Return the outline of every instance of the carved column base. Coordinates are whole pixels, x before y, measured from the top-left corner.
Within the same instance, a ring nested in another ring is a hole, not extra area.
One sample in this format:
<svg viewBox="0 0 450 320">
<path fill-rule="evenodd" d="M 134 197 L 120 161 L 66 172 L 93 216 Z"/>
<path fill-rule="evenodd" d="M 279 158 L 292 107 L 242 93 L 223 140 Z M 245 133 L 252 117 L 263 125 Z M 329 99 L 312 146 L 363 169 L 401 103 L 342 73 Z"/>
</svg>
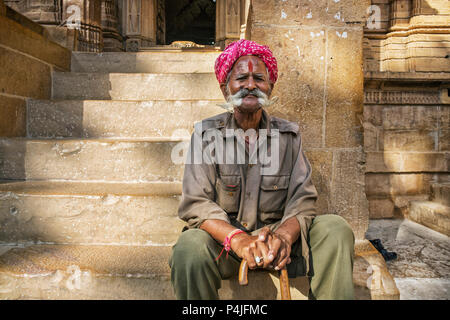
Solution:
<svg viewBox="0 0 450 320">
<path fill-rule="evenodd" d="M 139 51 L 142 49 L 147 49 L 155 45 L 155 44 L 154 40 L 144 37 L 134 37 L 126 40 L 125 45 L 125 49 L 126 51 L 135 52 Z"/>
<path fill-rule="evenodd" d="M 123 44 L 123 38 L 118 33 L 106 32 L 104 30 L 103 35 L 103 51 L 106 52 L 119 52 L 124 51 Z"/>
</svg>

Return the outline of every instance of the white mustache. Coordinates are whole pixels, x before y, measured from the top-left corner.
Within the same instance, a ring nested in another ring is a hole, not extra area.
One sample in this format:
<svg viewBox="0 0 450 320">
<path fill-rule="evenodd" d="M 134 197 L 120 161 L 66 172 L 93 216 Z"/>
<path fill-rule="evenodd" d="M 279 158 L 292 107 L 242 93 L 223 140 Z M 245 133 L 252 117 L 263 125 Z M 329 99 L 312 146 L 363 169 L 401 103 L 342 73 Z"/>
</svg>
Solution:
<svg viewBox="0 0 450 320">
<path fill-rule="evenodd" d="M 274 97 L 270 99 L 268 97 L 265 93 L 257 88 L 253 90 L 243 89 L 239 90 L 236 94 L 229 96 L 226 103 L 217 105 L 227 110 L 228 112 L 233 113 L 235 107 L 241 106 L 243 98 L 244 98 L 250 94 L 256 96 L 261 107 L 265 107 L 269 106 L 278 101 L 278 97 Z"/>
</svg>

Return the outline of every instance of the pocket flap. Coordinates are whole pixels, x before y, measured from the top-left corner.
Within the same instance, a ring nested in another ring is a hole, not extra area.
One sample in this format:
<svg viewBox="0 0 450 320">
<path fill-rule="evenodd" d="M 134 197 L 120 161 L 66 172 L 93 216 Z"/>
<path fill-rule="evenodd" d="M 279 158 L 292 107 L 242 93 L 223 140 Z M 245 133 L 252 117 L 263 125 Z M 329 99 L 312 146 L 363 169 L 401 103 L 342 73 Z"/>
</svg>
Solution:
<svg viewBox="0 0 450 320">
<path fill-rule="evenodd" d="M 290 176 L 262 176 L 261 189 L 265 191 L 271 191 L 284 190 L 288 189 L 289 181 Z"/>
<path fill-rule="evenodd" d="M 235 191 L 239 190 L 241 182 L 240 180 L 240 176 L 225 176 L 227 177 L 222 177 L 218 179 L 217 178 L 217 183 L 221 188 L 222 189 L 228 191 Z"/>
</svg>

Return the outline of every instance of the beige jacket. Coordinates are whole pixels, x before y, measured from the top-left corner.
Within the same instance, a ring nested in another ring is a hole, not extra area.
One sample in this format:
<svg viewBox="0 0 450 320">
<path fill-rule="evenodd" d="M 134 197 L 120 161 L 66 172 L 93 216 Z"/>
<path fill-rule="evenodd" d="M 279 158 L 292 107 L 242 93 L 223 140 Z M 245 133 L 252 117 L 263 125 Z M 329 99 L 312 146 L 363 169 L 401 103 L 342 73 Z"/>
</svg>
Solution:
<svg viewBox="0 0 450 320">
<path fill-rule="evenodd" d="M 250 159 L 248 145 L 245 149 L 245 164 L 239 164 L 237 155 L 231 163 L 225 159 L 231 149 L 235 153 L 244 142 L 235 131 L 238 127 L 232 114 L 227 112 L 204 120 L 196 124 L 194 132 L 192 136 L 184 172 L 182 197 L 178 213 L 180 218 L 187 222 L 189 228 L 198 228 L 206 219 L 216 219 L 225 221 L 254 235 L 264 226 L 269 226 L 273 231 L 286 220 L 295 216 L 299 221 L 301 228 L 301 234 L 298 241 L 293 246 L 291 256 L 292 263 L 287 267 L 291 277 L 304 275 L 309 272 L 309 250 L 307 242 L 308 230 L 316 213 L 315 202 L 317 198 L 317 192 L 311 180 L 311 167 L 303 151 L 301 137 L 296 123 L 270 116 L 264 110 L 259 128 L 266 129 L 267 135 L 259 134 L 258 143 L 267 142 L 268 156 L 277 147 L 274 139 L 278 139 L 278 160 L 268 176 L 263 170 L 266 159 L 260 156 L 254 165 Z M 221 140 L 225 146 L 233 146 L 222 153 L 214 151 L 203 152 L 213 143 L 207 141 L 208 132 L 217 132 L 215 139 Z M 203 154 L 201 159 L 198 154 Z"/>
</svg>

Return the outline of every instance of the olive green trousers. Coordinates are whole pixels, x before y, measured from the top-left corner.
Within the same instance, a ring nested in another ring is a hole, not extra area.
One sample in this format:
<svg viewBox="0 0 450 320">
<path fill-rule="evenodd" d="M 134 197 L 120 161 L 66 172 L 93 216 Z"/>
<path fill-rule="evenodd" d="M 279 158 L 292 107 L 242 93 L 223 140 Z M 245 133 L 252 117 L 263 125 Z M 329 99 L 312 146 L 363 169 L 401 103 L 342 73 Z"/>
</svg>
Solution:
<svg viewBox="0 0 450 320">
<path fill-rule="evenodd" d="M 343 218 L 337 215 L 320 215 L 314 219 L 309 231 L 308 242 L 310 249 L 312 275 L 309 273 L 310 288 L 309 299 L 325 299 L 329 300 L 340 299 L 354 299 L 353 278 L 354 236 L 350 226 Z M 218 290 L 221 286 L 222 279 L 227 279 L 238 274 L 240 260 L 235 255 L 229 254 L 226 260 L 224 252 L 219 261 L 215 261 L 223 247 L 205 231 L 200 229 L 191 229 L 182 233 L 172 249 L 172 254 L 169 260 L 169 264 L 171 268 L 171 280 L 177 299 L 188 300 L 204 300 L 219 299 Z"/>
</svg>

